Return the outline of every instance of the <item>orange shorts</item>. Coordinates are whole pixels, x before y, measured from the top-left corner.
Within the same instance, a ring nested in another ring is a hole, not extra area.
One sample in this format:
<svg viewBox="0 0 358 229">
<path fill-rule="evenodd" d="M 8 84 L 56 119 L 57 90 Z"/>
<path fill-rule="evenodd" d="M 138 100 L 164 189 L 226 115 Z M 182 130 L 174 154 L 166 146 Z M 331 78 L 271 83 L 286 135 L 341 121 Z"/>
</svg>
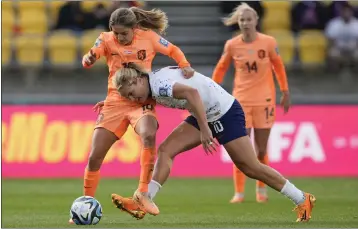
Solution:
<svg viewBox="0 0 358 229">
<path fill-rule="evenodd" d="M 131 103 L 127 104 L 110 104 L 105 102 L 100 114 L 98 116 L 96 123 L 95 129 L 101 127 L 106 129 L 112 132 L 120 139 L 125 133 L 129 125 L 130 124 L 134 129 L 138 121 L 144 116 L 149 115 L 156 117 L 155 105 L 154 101 L 146 104 Z"/>
<path fill-rule="evenodd" d="M 254 128 L 265 129 L 270 128 L 273 126 L 275 119 L 275 105 L 270 105 L 266 106 L 242 106 L 243 109 L 245 114 L 246 124 L 246 128 Z"/>
</svg>

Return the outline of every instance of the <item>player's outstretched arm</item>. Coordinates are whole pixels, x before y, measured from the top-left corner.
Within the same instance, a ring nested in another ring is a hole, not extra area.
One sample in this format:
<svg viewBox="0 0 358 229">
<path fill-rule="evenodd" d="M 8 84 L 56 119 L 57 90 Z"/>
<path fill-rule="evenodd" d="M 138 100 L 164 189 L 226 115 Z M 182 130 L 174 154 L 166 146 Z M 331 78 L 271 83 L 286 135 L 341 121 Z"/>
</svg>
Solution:
<svg viewBox="0 0 358 229">
<path fill-rule="evenodd" d="M 214 153 L 215 149 L 214 145 L 215 143 L 213 139 L 212 133 L 208 125 L 208 121 L 207 121 L 205 108 L 203 102 L 197 89 L 181 84 L 175 83 L 173 87 L 173 97 L 177 99 L 186 99 L 189 105 L 189 109 L 193 112 L 198 122 L 199 127 L 201 132 L 201 139 L 204 149 L 206 153 Z"/>
<path fill-rule="evenodd" d="M 230 52 L 230 44 L 228 40 L 225 45 L 223 53 L 220 59 L 215 68 L 213 73 L 212 78 L 216 83 L 221 84 L 229 67 L 231 62 L 231 57 L 232 59 Z"/>
<path fill-rule="evenodd" d="M 181 49 L 168 41 L 154 32 L 152 32 L 150 36 L 151 36 L 151 40 L 154 48 L 156 52 L 158 52 L 168 56 L 174 60 L 182 70 L 185 77 L 189 78 L 193 76 L 195 71 L 194 70 L 190 65 Z"/>
<path fill-rule="evenodd" d="M 90 68 L 96 61 L 96 60 L 105 55 L 106 51 L 103 34 L 102 32 L 95 42 L 94 46 L 90 49 L 88 53 L 84 55 L 82 60 L 82 64 L 84 68 Z"/>
</svg>

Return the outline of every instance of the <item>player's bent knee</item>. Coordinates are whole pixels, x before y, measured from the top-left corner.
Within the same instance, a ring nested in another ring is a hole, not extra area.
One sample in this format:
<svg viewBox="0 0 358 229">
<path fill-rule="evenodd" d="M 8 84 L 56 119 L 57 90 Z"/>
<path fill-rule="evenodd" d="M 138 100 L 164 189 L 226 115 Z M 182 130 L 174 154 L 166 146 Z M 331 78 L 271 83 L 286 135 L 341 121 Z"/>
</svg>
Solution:
<svg viewBox="0 0 358 229">
<path fill-rule="evenodd" d="M 92 154 L 89 156 L 88 165 L 87 165 L 89 170 L 91 171 L 95 171 L 99 170 L 101 166 L 104 159 L 104 157 L 100 155 Z"/>
<path fill-rule="evenodd" d="M 174 159 L 175 155 L 172 151 L 171 153 L 170 147 L 169 149 L 168 144 L 163 143 L 159 145 L 158 150 L 158 157 L 162 158 L 163 159 Z"/>
<path fill-rule="evenodd" d="M 154 147 L 155 145 L 156 135 L 156 131 L 147 131 L 145 132 L 140 134 L 141 139 L 144 146 L 145 147 Z"/>
<path fill-rule="evenodd" d="M 261 166 L 259 162 L 251 165 L 246 164 L 242 164 L 239 169 L 247 176 L 250 178 L 254 179 L 258 179 L 260 172 Z"/>
</svg>

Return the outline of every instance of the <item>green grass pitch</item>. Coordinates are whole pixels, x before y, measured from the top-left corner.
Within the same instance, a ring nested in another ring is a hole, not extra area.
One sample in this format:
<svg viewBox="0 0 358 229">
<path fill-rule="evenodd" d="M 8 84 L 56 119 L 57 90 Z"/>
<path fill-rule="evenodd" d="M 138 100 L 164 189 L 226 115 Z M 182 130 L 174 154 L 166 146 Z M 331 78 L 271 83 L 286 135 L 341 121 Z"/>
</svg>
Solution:
<svg viewBox="0 0 358 229">
<path fill-rule="evenodd" d="M 317 202 L 313 212 L 312 220 L 308 223 L 295 223 L 295 214 L 291 211 L 294 206 L 291 201 L 270 189 L 269 194 L 269 204 L 259 204 L 255 202 L 254 187 L 253 181 L 247 182 L 245 203 L 233 205 L 228 203 L 233 193 L 232 179 L 170 179 L 158 194 L 155 200 L 161 211 L 160 215 L 155 217 L 147 215 L 143 220 L 136 220 L 125 213 L 118 211 L 111 203 L 110 195 L 113 191 L 126 196 L 131 196 L 137 185 L 137 179 L 102 179 L 96 197 L 103 206 L 103 216 L 99 224 L 91 227 L 133 228 L 176 227 L 196 228 L 251 227 L 304 227 L 313 228 L 322 227 L 331 228 L 358 227 L 358 178 L 291 179 L 291 181 L 298 187 L 316 194 Z M 79 227 L 75 225 L 68 225 L 69 213 L 70 206 L 73 200 L 82 195 L 82 180 L 77 179 L 55 180 L 2 180 L 2 227 L 37 227 L 50 228 L 59 227 Z"/>
</svg>

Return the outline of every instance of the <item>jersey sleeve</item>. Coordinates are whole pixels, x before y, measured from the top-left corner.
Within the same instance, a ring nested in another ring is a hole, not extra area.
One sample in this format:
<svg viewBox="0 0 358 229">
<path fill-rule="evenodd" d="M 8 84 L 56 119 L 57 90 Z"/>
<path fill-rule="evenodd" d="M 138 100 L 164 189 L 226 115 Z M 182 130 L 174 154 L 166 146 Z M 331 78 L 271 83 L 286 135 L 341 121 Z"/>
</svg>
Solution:
<svg viewBox="0 0 358 229">
<path fill-rule="evenodd" d="M 104 34 L 105 33 L 101 33 L 99 37 L 96 40 L 93 46 L 85 55 L 89 54 L 91 52 L 95 54 L 97 60 L 103 56 L 106 56 L 107 51 L 105 43 Z M 83 66 L 88 68 L 89 66 L 82 61 Z"/>
<path fill-rule="evenodd" d="M 270 60 L 274 68 L 275 74 L 281 91 L 288 91 L 288 84 L 286 72 L 285 67 L 283 63 L 282 59 L 279 54 L 279 51 L 277 43 L 275 39 L 273 37 L 271 41 L 270 39 L 269 52 L 269 54 Z"/>
<path fill-rule="evenodd" d="M 188 67 L 191 65 L 190 64 L 187 60 L 183 52 L 179 48 L 168 41 L 153 31 L 152 32 L 151 30 L 149 35 L 153 46 L 155 51 L 174 59 L 180 68 Z"/>
<path fill-rule="evenodd" d="M 174 84 L 177 83 L 173 80 L 168 79 L 164 79 L 160 77 L 156 77 L 151 83 L 151 86 L 152 94 L 156 96 L 163 97 L 173 97 L 173 90 Z"/>
<path fill-rule="evenodd" d="M 223 80 L 226 73 L 230 65 L 232 57 L 230 51 L 230 45 L 229 41 L 227 41 L 224 47 L 224 50 L 220 59 L 214 70 L 212 77 L 212 78 L 215 82 L 220 84 Z"/>
</svg>

